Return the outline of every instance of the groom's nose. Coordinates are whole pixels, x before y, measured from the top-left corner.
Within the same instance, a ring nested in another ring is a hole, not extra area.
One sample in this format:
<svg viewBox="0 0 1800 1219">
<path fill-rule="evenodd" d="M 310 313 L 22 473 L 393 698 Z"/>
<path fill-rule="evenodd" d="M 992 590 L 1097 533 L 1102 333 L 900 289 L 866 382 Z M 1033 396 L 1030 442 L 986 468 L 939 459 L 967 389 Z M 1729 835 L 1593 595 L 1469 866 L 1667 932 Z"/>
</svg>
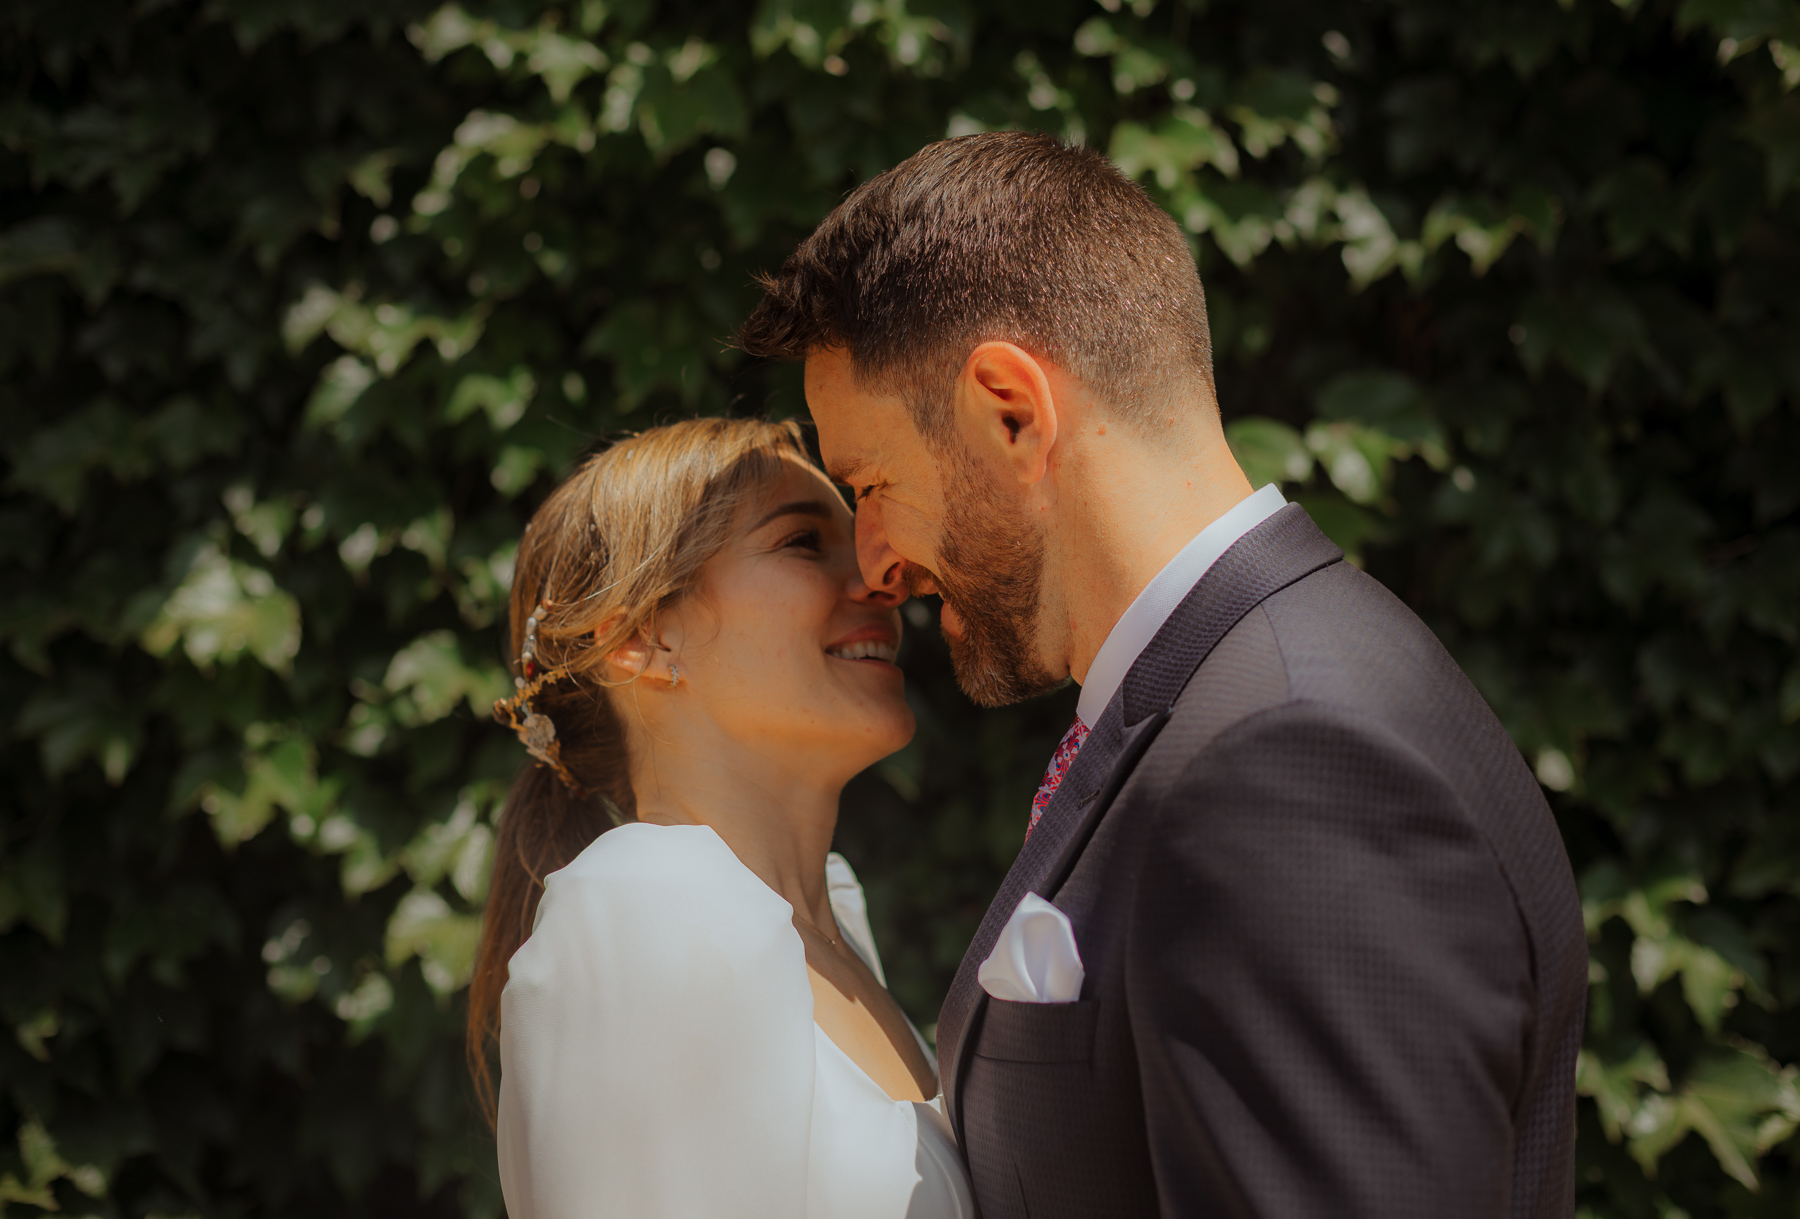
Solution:
<svg viewBox="0 0 1800 1219">
<path fill-rule="evenodd" d="M 905 600 L 907 595 L 904 583 L 906 560 L 890 546 L 883 524 L 879 500 L 872 497 L 858 506 L 855 517 L 856 550 L 859 567 L 865 582 L 872 591 L 896 593 L 898 600 Z"/>
</svg>

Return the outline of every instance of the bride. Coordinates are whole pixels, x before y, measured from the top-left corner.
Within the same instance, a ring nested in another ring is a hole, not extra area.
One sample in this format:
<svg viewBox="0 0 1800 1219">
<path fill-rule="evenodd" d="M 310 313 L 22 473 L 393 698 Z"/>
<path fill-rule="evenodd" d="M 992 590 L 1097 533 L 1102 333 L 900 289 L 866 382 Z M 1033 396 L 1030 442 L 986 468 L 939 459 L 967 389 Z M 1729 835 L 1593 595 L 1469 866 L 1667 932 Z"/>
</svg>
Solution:
<svg viewBox="0 0 1800 1219">
<path fill-rule="evenodd" d="M 847 862 L 829 851 L 842 788 L 853 775 L 907 743 L 915 729 L 896 659 L 903 586 L 868 587 L 857 571 L 852 519 L 836 491 L 807 459 L 794 425 L 701 418 L 652 430 L 608 448 L 557 489 L 530 522 L 520 545 L 509 615 L 516 695 L 496 707 L 537 761 L 515 778 L 502 818 L 469 1011 L 470 1064 L 498 1136 L 501 1183 L 511 1219 L 950 1218 L 974 1215 L 966 1178 L 939 1104 L 934 1059 L 886 989 L 859 885 Z M 497 1040 L 501 1067 L 496 1105 L 489 1056 Z"/>
</svg>

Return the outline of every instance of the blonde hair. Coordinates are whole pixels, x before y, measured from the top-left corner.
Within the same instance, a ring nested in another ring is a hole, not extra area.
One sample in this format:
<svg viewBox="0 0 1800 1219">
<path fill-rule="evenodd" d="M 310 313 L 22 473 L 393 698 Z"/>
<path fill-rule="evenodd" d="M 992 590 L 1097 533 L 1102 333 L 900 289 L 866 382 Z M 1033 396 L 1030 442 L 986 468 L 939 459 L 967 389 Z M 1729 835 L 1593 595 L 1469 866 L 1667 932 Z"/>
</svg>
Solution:
<svg viewBox="0 0 1800 1219">
<path fill-rule="evenodd" d="M 521 538 L 510 601 L 506 654 L 517 663 L 529 618 L 541 607 L 535 635 L 537 664 L 569 675 L 543 687 L 531 698 L 534 711 L 553 720 L 562 764 L 581 791 L 574 791 L 551 770 L 534 763 L 521 767 L 512 784 L 498 827 L 494 868 L 469 996 L 466 1050 L 480 1105 L 491 1125 L 496 1117 L 496 1101 L 490 1051 L 499 1031 L 500 1003 L 509 959 L 529 935 L 546 874 L 564 867 L 617 820 L 636 817 L 624 727 L 605 693 L 605 657 L 643 631 L 654 637 L 655 615 L 692 589 L 702 566 L 727 543 L 744 508 L 766 494 L 792 460 L 810 465 L 797 424 L 704 417 L 665 425 L 620 441 L 584 462 L 537 510 Z"/>
</svg>

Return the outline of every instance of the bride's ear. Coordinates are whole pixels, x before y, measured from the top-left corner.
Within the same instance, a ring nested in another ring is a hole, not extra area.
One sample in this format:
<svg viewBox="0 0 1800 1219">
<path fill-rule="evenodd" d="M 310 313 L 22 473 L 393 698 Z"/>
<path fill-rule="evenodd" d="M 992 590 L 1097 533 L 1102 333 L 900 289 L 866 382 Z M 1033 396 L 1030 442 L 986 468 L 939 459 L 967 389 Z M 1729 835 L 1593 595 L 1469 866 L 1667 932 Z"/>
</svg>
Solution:
<svg viewBox="0 0 1800 1219">
<path fill-rule="evenodd" d="M 606 655 L 610 669 L 609 680 L 617 682 L 630 682 L 642 674 L 648 665 L 651 657 L 652 645 L 641 633 L 636 633 Z M 596 643 L 615 630 L 623 615 L 612 615 L 595 630 Z"/>
</svg>

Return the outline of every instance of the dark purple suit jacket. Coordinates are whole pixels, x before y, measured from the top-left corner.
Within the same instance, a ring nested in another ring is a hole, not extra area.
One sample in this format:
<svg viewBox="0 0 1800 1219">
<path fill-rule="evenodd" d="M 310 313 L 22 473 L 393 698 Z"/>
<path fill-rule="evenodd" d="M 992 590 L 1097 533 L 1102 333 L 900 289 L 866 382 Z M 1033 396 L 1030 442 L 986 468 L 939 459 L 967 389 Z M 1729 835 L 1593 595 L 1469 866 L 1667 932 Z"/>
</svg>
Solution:
<svg viewBox="0 0 1800 1219">
<path fill-rule="evenodd" d="M 1565 1219 L 1573 1212 L 1574 1076 L 1587 988 L 1586 938 L 1569 862 L 1541 790 L 1502 726 L 1430 631 L 1380 584 L 1347 562 L 1300 507 L 1291 504 L 1245 535 L 1208 572 L 1133 666 L 1005 880 L 952 984 L 938 1028 L 945 1094 L 985 1219 L 1218 1216 L 1270 1219 Z M 1039 1006 L 988 999 L 974 974 L 1024 893 L 1046 896 L 1070 916 L 1087 973 L 1080 1002 Z"/>
</svg>

